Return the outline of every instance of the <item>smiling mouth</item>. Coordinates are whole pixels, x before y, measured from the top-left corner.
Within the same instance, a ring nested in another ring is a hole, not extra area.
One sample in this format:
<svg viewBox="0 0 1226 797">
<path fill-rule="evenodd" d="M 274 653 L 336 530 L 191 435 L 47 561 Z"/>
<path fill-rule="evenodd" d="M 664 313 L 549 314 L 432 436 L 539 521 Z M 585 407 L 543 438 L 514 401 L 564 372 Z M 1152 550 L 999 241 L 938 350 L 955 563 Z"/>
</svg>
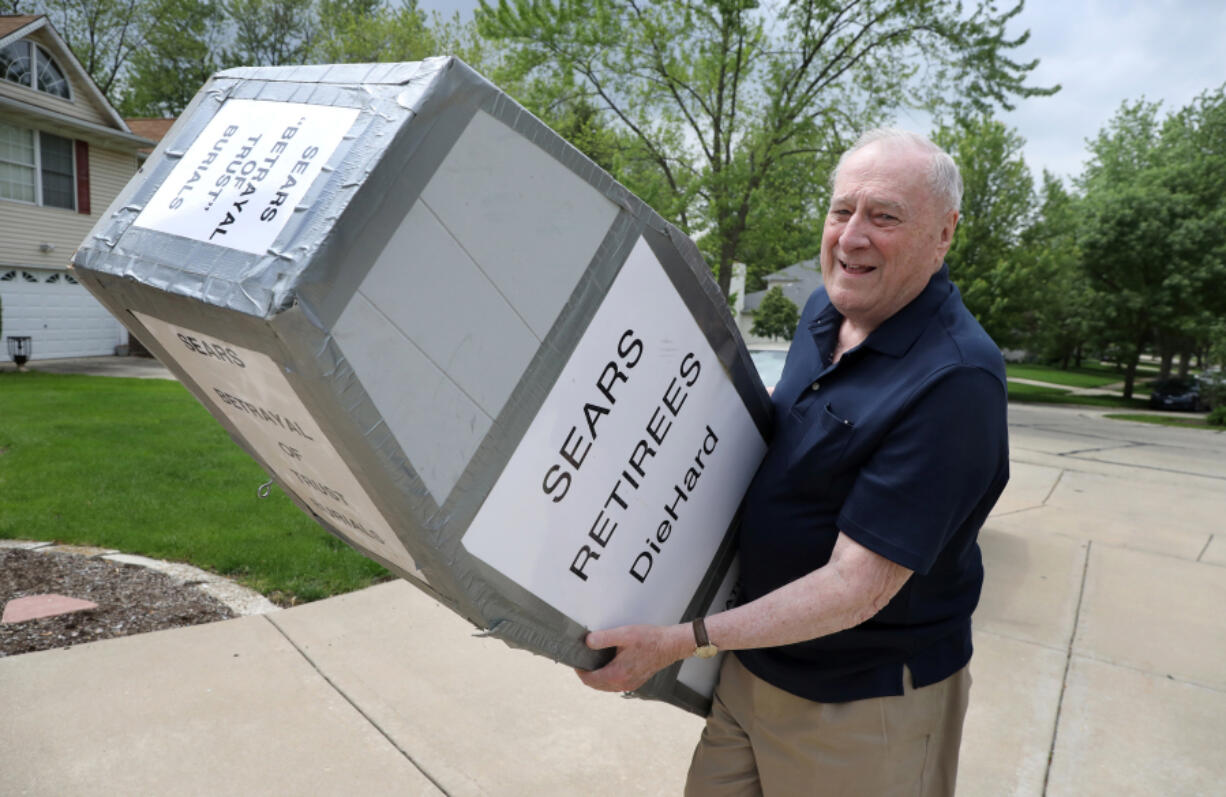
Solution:
<svg viewBox="0 0 1226 797">
<path fill-rule="evenodd" d="M 839 265 L 844 272 L 854 275 L 860 275 L 867 274 L 877 269 L 874 266 L 854 265 L 840 260 Z"/>
</svg>

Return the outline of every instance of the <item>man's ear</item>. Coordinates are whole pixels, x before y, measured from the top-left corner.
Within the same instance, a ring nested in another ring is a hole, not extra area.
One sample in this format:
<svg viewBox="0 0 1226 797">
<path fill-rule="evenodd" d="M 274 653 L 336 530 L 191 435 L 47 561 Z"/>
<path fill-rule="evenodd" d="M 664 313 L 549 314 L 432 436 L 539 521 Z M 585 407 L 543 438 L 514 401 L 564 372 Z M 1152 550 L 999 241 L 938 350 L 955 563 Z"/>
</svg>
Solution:
<svg viewBox="0 0 1226 797">
<path fill-rule="evenodd" d="M 945 214 L 940 232 L 939 239 L 940 259 L 943 260 L 952 244 L 953 239 L 960 216 L 958 210 L 950 210 Z"/>
</svg>

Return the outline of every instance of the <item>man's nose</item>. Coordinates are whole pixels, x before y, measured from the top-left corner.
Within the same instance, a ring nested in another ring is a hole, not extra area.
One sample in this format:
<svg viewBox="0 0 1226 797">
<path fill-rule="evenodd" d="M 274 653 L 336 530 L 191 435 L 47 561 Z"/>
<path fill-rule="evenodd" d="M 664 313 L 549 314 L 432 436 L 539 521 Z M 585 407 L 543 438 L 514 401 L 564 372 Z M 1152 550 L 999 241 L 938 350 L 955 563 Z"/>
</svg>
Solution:
<svg viewBox="0 0 1226 797">
<path fill-rule="evenodd" d="M 840 247 L 845 251 L 852 251 L 869 246 L 868 227 L 868 220 L 862 213 L 858 212 L 853 214 L 844 227 L 839 239 Z"/>
</svg>

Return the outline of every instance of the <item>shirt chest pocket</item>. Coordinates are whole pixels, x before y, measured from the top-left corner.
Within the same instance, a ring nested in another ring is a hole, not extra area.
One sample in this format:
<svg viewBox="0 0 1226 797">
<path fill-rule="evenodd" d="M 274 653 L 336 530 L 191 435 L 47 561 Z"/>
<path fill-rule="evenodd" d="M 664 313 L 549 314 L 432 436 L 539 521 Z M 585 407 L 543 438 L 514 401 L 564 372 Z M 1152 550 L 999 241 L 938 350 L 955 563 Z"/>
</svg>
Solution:
<svg viewBox="0 0 1226 797">
<path fill-rule="evenodd" d="M 799 426 L 796 436 L 797 441 L 788 456 L 788 469 L 806 484 L 813 486 L 828 485 L 835 476 L 847 470 L 846 452 L 856 430 L 854 421 L 840 414 L 830 403 L 817 401 L 804 408 L 792 408 L 791 421 Z"/>
</svg>

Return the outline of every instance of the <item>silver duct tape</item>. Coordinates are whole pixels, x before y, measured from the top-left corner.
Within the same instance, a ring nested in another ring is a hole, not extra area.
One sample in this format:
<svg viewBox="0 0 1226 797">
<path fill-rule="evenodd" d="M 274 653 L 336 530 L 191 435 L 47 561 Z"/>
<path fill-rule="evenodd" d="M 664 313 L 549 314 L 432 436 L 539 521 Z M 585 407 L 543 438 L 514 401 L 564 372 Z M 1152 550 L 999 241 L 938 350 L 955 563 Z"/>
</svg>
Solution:
<svg viewBox="0 0 1226 797">
<path fill-rule="evenodd" d="M 167 365 L 304 511 L 346 542 L 438 598 L 491 636 L 573 666 L 596 667 L 610 656 L 583 646 L 586 630 L 631 622 L 677 623 L 734 601 L 734 529 L 739 500 L 765 450 L 770 405 L 724 302 L 693 243 L 508 97 L 454 58 L 406 64 L 247 68 L 222 72 L 207 84 L 73 258 L 79 277 Z M 691 659 L 657 675 L 638 693 L 702 713 L 708 703 L 716 664 Z"/>
</svg>

